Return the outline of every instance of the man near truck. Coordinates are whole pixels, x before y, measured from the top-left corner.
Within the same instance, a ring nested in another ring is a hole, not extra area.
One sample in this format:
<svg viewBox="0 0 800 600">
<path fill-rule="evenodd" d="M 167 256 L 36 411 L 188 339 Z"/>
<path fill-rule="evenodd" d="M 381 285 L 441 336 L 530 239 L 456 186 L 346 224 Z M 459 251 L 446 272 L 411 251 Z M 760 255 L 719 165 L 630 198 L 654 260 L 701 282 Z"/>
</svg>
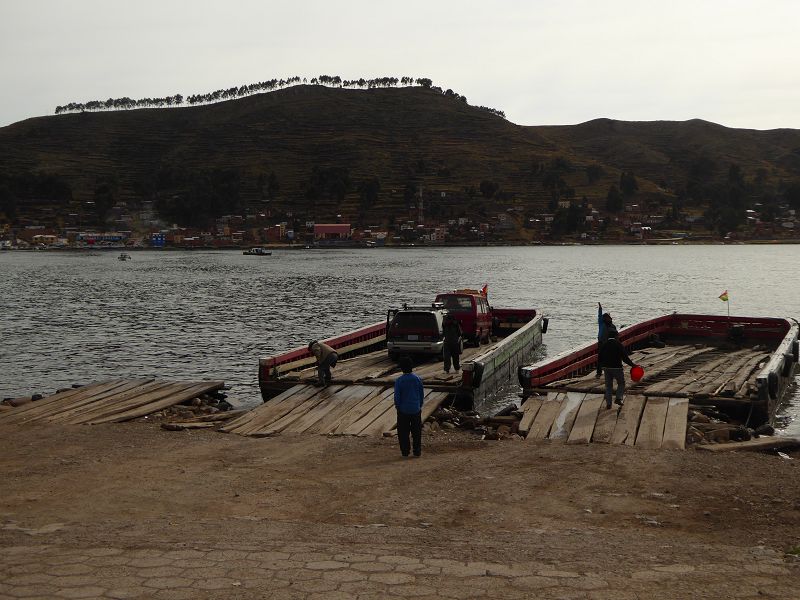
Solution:
<svg viewBox="0 0 800 600">
<path fill-rule="evenodd" d="M 444 338 L 443 352 L 444 368 L 445 373 L 450 373 L 451 361 L 456 372 L 460 369 L 461 340 L 463 333 L 460 325 L 458 321 L 452 314 L 449 313 L 444 317 L 442 329 Z"/>
</svg>

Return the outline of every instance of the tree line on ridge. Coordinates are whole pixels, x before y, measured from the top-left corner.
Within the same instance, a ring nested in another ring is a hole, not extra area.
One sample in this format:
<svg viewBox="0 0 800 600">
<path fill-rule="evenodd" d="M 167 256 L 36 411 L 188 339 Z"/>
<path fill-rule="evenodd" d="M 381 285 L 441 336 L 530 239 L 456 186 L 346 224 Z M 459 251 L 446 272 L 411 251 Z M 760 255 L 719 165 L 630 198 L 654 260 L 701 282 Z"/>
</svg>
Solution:
<svg viewBox="0 0 800 600">
<path fill-rule="evenodd" d="M 126 110 L 142 108 L 159 108 L 179 106 L 186 104 L 193 106 L 240 98 L 258 93 L 269 92 L 301 84 L 322 85 L 330 87 L 369 89 L 417 85 L 467 103 L 466 97 L 450 89 L 445 90 L 433 84 L 430 78 L 399 77 L 382 77 L 371 79 L 362 78 L 349 80 L 336 76 L 320 75 L 309 79 L 296 76 L 285 79 L 275 79 L 216 91 L 204 94 L 195 94 L 185 97 L 180 94 L 158 98 L 142 98 L 134 100 L 128 97 L 110 98 L 104 101 L 96 100 L 85 102 L 71 102 L 55 107 L 55 115 L 78 112 L 112 110 Z M 478 105 L 478 109 L 483 110 L 505 119 L 505 111 Z"/>
</svg>

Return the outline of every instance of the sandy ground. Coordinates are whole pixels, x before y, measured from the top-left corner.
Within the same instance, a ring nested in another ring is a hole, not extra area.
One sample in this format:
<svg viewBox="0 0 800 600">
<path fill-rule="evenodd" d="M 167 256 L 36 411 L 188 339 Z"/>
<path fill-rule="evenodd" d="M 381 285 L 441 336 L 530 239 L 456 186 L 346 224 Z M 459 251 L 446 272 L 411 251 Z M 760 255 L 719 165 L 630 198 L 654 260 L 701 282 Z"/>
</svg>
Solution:
<svg viewBox="0 0 800 600">
<path fill-rule="evenodd" d="M 296 435 L 254 440 L 210 431 L 166 432 L 151 422 L 115 425 L 60 427 L 0 427 L 0 597 L 207 598 L 465 598 L 469 597 L 626 599 L 641 598 L 800 598 L 800 562 L 786 552 L 800 545 L 800 453 L 791 461 L 775 455 L 748 453 L 715 455 L 692 451 L 648 451 L 623 447 L 480 441 L 468 433 L 439 431 L 426 437 L 421 459 L 401 459 L 395 440 Z"/>
</svg>

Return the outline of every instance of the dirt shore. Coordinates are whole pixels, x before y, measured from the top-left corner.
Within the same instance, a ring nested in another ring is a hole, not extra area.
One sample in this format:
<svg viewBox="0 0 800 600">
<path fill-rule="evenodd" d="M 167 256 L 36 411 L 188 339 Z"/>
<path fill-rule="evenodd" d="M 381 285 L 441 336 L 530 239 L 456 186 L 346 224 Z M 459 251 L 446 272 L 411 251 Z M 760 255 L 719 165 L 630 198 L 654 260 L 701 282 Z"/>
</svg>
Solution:
<svg viewBox="0 0 800 600">
<path fill-rule="evenodd" d="M 401 459 L 394 439 L 298 436 L 251 439 L 208 431 L 167 432 L 150 422 L 117 425 L 62 427 L 0 427 L 0 597 L 129 598 L 464 598 L 468 597 L 629 599 L 742 598 L 800 599 L 800 563 L 789 553 L 800 548 L 800 453 L 791 460 L 768 454 L 708 454 L 696 451 L 647 451 L 624 447 L 481 441 L 466 433 L 440 431 L 426 437 L 421 459 Z"/>
</svg>

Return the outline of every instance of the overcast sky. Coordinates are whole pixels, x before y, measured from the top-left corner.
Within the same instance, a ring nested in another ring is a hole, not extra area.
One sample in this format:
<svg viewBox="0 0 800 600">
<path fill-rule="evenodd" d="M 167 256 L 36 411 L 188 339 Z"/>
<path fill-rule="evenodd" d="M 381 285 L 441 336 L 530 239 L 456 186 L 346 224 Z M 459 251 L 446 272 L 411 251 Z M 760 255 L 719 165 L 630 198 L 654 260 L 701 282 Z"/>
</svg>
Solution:
<svg viewBox="0 0 800 600">
<path fill-rule="evenodd" d="M 470 103 L 504 110 L 509 120 L 522 125 L 573 124 L 601 117 L 625 120 L 681 120 L 700 118 L 736 128 L 800 128 L 800 1 L 794 0 L 493 0 L 401 0 L 134 0 L 0 0 L 0 127 L 33 116 L 53 114 L 56 105 L 125 96 L 135 98 L 200 93 L 275 78 L 338 75 L 345 79 L 396 76 L 430 77 L 438 85 L 465 95 Z"/>
</svg>

